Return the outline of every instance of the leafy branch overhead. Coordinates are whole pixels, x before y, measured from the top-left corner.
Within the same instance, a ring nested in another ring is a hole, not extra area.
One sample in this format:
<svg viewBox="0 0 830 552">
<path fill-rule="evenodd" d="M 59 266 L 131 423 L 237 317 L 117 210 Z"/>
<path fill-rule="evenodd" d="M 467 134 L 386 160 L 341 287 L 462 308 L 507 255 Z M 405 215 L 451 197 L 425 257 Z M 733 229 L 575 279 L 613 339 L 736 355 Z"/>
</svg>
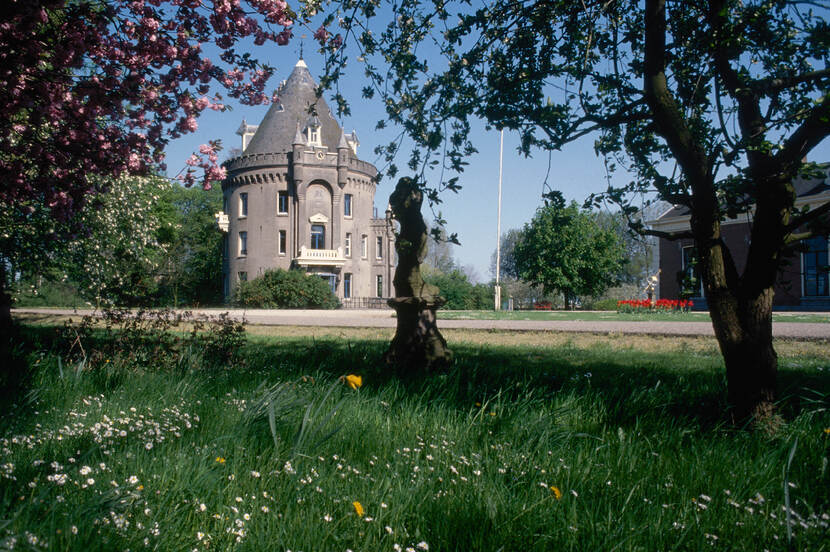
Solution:
<svg viewBox="0 0 830 552">
<path fill-rule="evenodd" d="M 700 171 L 716 174 L 720 217 L 746 212 L 758 192 L 744 159 L 751 155 L 792 168 L 827 135 L 830 73 L 826 66 L 830 27 L 811 2 L 667 2 L 665 55 L 647 56 L 646 11 L 627 2 L 489 2 L 479 8 L 445 0 L 391 2 L 344 0 L 311 4 L 328 14 L 327 24 L 338 27 L 337 42 L 322 41 L 330 56 L 324 84 L 335 89 L 340 78 L 360 70 L 368 81 L 362 95 L 379 98 L 385 108 L 385 120 L 397 124 L 415 145 L 408 161 L 409 169 L 420 174 L 436 166 L 443 174 L 435 190 L 458 188 L 443 172 L 461 172 L 474 149 L 469 121 L 477 117 L 497 128 L 514 129 L 521 138 L 521 151 L 558 150 L 569 142 L 593 133 L 596 153 L 605 156 L 609 170 L 625 169 L 635 175 L 634 182 L 593 196 L 592 201 L 610 200 L 626 207 L 634 194 L 654 192 L 674 204 L 690 205 L 693 194 L 689 180 L 675 165 L 697 163 Z M 650 91 L 643 83 L 650 66 L 657 64 L 667 89 Z M 390 162 L 389 174 L 395 175 L 394 155 L 400 151 L 400 139 L 380 149 Z M 648 103 L 649 94 L 670 100 L 661 113 Z M 698 143 L 697 151 L 678 156 L 678 144 Z M 657 127 L 668 123 L 678 134 L 667 138 Z M 662 52 L 660 44 L 653 44 L 652 52 Z"/>
</svg>

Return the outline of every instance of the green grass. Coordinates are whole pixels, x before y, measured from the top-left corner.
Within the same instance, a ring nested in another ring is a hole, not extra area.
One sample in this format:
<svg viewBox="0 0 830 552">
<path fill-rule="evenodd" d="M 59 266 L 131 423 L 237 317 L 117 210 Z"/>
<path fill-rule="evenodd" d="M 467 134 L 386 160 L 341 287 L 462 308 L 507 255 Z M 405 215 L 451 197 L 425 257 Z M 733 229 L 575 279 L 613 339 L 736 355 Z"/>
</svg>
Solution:
<svg viewBox="0 0 830 552">
<path fill-rule="evenodd" d="M 626 322 L 649 321 L 704 322 L 708 322 L 710 317 L 708 312 L 643 313 L 639 314 L 631 313 L 620 313 L 613 311 L 490 311 L 482 310 L 458 311 L 438 310 L 438 319 L 454 320 L 461 319 L 501 320 L 567 321 L 571 320 L 586 321 L 619 321 Z M 801 322 L 830 323 L 830 316 L 821 313 L 783 312 L 775 312 L 773 316 L 773 322 Z"/>
<path fill-rule="evenodd" d="M 495 332 L 446 332 L 457 357 L 450 372 L 408 382 L 391 377 L 378 362 L 389 337 L 385 331 L 332 330 L 309 337 L 252 337 L 233 369 L 203 369 L 197 350 L 174 370 L 140 370 L 122 358 L 103 359 L 97 366 L 64 366 L 46 345 L 31 349 L 29 392 L 4 410 L 0 448 L 0 543 L 36 541 L 44 548 L 59 550 L 225 550 L 382 551 L 427 545 L 430 550 L 788 550 L 783 471 L 793 449 L 788 491 L 793 513 L 793 550 L 828 550 L 830 422 L 826 391 L 830 386 L 830 348 L 809 343 L 780 342 L 782 423 L 750 432 L 722 423 L 724 384 L 721 361 L 713 342 L 702 338 L 654 339 Z M 363 375 L 363 387 L 353 391 L 337 379 L 348 372 Z M 355 500 L 366 510 L 358 516 Z"/>
</svg>

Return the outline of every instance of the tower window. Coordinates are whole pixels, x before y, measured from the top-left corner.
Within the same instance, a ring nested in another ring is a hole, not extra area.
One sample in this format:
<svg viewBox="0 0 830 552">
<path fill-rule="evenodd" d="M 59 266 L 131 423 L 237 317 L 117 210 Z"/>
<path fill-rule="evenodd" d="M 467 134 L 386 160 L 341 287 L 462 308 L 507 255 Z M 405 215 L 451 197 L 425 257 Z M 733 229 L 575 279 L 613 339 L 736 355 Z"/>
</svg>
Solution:
<svg viewBox="0 0 830 552">
<path fill-rule="evenodd" d="M 287 191 L 279 191 L 278 194 L 278 201 L 277 214 L 288 214 L 289 208 L 289 197 Z"/>
<path fill-rule="evenodd" d="M 287 241 L 286 230 L 279 230 L 279 240 L 278 247 L 279 247 L 278 251 L 280 255 L 286 255 L 286 243 Z"/>
<path fill-rule="evenodd" d="M 345 194 L 344 199 L 344 217 L 352 217 L 352 198 L 353 198 L 352 194 Z"/>
<path fill-rule="evenodd" d="M 344 243 L 345 255 L 347 257 L 351 257 L 351 250 L 352 234 L 350 233 L 346 233 L 345 236 L 345 245 Z"/>
<path fill-rule="evenodd" d="M 242 230 L 239 234 L 239 256 L 243 256 L 247 255 L 247 232 Z"/>
<path fill-rule="evenodd" d="M 239 196 L 240 201 L 239 208 L 239 217 L 246 217 L 248 214 L 248 193 L 240 193 Z"/>
<path fill-rule="evenodd" d="M 311 249 L 325 249 L 325 226 L 318 224 L 313 224 L 311 227 Z"/>
</svg>

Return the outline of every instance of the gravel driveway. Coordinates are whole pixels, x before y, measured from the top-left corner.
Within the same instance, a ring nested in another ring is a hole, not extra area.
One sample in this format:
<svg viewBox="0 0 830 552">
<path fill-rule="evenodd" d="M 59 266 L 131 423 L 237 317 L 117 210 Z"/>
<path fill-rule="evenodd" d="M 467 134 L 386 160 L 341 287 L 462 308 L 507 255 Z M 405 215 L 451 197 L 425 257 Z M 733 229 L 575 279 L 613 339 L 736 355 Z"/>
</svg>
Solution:
<svg viewBox="0 0 830 552">
<path fill-rule="evenodd" d="M 608 321 L 542 321 L 520 320 L 439 320 L 439 327 L 492 330 L 581 332 L 602 333 L 672 335 L 714 335 L 710 322 L 635 321 L 630 322 Z M 264 325 L 321 326 L 344 327 L 395 327 L 396 321 L 392 311 L 384 309 L 297 310 L 194 309 L 194 314 L 217 315 L 226 311 L 236 319 L 245 319 L 249 324 Z M 773 322 L 774 337 L 819 339 L 830 339 L 830 323 L 815 323 Z M 92 310 L 52 309 L 26 309 L 13 309 L 13 313 L 66 315 L 75 316 L 91 314 Z"/>
</svg>

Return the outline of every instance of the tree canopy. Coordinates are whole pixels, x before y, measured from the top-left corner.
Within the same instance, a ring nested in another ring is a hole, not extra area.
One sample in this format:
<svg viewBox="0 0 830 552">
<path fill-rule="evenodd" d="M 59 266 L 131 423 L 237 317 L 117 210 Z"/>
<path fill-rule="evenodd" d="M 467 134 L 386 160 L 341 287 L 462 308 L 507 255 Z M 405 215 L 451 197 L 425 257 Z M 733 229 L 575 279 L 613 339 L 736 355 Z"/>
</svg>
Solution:
<svg viewBox="0 0 830 552">
<path fill-rule="evenodd" d="M 612 185 L 591 199 L 616 202 L 628 216 L 634 213 L 633 199 L 648 193 L 689 210 L 690 228 L 660 237 L 694 239 L 714 329 L 725 359 L 730 401 L 737 417 L 773 411 L 778 360 L 772 345 L 771 313 L 774 281 L 783 260 L 798 241 L 828 230 L 830 203 L 808 210 L 796 210 L 793 180 L 801 174 L 818 174 L 818 166 L 803 159 L 830 134 L 830 30 L 825 9 L 814 2 L 793 0 L 734 0 L 573 2 L 568 0 L 467 3 L 442 0 L 410 0 L 388 3 L 341 0 L 325 3 L 329 24 L 342 28 L 337 41 L 321 39 L 331 55 L 325 84 L 334 84 L 348 67 L 343 63 L 353 51 L 368 81 L 363 95 L 381 97 L 388 120 L 401 126 L 416 146 L 407 161 L 411 171 L 421 174 L 433 165 L 442 168 L 440 181 L 426 192 L 432 198 L 442 188 L 458 189 L 455 173 L 463 170 L 466 156 L 473 151 L 470 120 L 479 117 L 492 126 L 518 131 L 524 152 L 537 148 L 554 151 L 581 137 L 593 134 L 596 150 L 610 173 L 624 167 L 634 177 L 626 185 Z M 752 222 L 747 262 L 739 265 L 721 238 L 721 222 L 742 213 Z M 391 157 L 398 151 L 397 142 L 383 150 Z M 648 231 L 632 219 L 637 230 Z"/>
<path fill-rule="evenodd" d="M 561 197 L 554 197 L 538 210 L 532 221 L 525 226 L 514 252 L 516 267 L 522 279 L 542 287 L 547 294 L 558 292 L 564 294 L 566 309 L 578 295 L 598 295 L 617 282 L 617 276 L 623 264 L 623 245 L 614 231 L 601 228 L 594 214 L 581 209 L 573 202 L 567 207 Z"/>
</svg>

